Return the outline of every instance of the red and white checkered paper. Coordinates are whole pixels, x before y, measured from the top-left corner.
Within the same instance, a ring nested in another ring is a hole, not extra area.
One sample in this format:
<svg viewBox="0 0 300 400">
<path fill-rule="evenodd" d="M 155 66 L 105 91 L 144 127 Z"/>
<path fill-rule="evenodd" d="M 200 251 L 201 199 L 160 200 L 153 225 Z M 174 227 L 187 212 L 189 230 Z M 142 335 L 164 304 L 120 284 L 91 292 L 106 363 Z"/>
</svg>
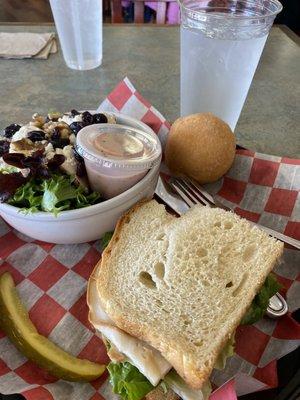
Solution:
<svg viewBox="0 0 300 400">
<path fill-rule="evenodd" d="M 41 334 L 46 336 L 74 355 L 103 363 L 108 361 L 104 345 L 94 333 L 87 319 L 86 288 L 88 278 L 101 255 L 101 241 L 74 245 L 59 245 L 44 243 L 27 237 L 12 229 L 0 218 L 0 273 L 8 270 L 12 273 L 22 300 L 29 311 L 29 316 Z M 235 208 L 236 212 L 252 221 L 261 223 L 300 240 L 300 160 L 270 156 L 245 150 L 237 150 L 235 161 L 233 166 L 224 179 L 208 187 L 213 192 L 217 194 L 223 202 Z M 276 360 L 295 349 L 300 343 L 300 327 L 290 314 L 275 322 L 266 318 L 252 326 L 238 328 L 236 336 L 236 355 L 229 359 L 225 370 L 221 372 L 214 372 L 212 376 L 213 382 L 217 387 L 227 382 L 211 396 L 211 400 L 236 400 L 234 385 L 239 395 L 277 386 Z M 99 379 L 90 383 L 75 383 L 59 380 L 49 375 L 22 356 L 4 334 L 0 330 L 0 394 L 21 393 L 29 400 L 110 400 L 117 397 L 111 392 L 106 373 Z M 164 146 L 170 125 L 160 113 L 136 91 L 130 81 L 126 77 L 109 95 L 100 106 L 101 110 L 122 112 L 139 119 L 151 126 L 158 135 Z M 277 278 L 284 286 L 283 292 L 286 296 L 291 312 L 300 307 L 300 252 L 286 246 L 282 263 L 276 269 Z"/>
</svg>

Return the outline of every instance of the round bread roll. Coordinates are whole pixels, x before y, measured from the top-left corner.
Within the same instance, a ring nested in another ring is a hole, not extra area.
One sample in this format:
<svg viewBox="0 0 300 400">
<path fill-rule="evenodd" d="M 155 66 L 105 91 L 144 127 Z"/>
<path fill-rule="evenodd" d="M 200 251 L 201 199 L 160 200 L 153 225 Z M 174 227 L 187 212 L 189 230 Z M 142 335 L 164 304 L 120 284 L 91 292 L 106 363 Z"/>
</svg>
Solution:
<svg viewBox="0 0 300 400">
<path fill-rule="evenodd" d="M 235 147 L 236 143 L 235 136 L 228 125 L 222 120 L 210 113 L 198 113 L 177 119 L 172 126 L 169 133 L 165 153 L 166 164 L 173 173 L 177 175 L 184 175 L 194 179 L 202 184 L 216 181 L 226 173 L 232 165 L 235 155 Z"/>
</svg>

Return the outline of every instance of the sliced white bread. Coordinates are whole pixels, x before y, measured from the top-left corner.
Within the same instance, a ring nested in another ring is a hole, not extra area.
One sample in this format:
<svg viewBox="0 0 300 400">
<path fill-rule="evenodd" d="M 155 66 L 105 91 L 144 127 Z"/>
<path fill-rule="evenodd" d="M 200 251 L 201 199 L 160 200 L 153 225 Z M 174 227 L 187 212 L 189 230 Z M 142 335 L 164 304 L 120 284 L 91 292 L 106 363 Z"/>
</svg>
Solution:
<svg viewBox="0 0 300 400">
<path fill-rule="evenodd" d="M 119 328 L 149 344 L 159 351 L 178 373 L 192 388 L 200 389 L 209 376 L 219 353 L 235 330 L 267 276 L 282 253 L 283 245 L 235 214 L 220 209 L 197 206 L 179 219 L 168 214 L 163 206 L 154 201 L 140 203 L 128 212 L 119 222 L 109 246 L 104 251 L 97 279 L 97 288 L 103 309 Z"/>
<path fill-rule="evenodd" d="M 94 269 L 88 282 L 87 301 L 89 308 L 89 320 L 96 330 L 97 334 L 102 338 L 109 341 L 112 346 L 108 353 L 108 355 L 112 361 L 117 362 L 128 361 L 138 368 L 141 373 L 155 386 L 160 382 L 172 367 L 158 351 L 150 346 L 146 343 L 132 336 L 118 328 L 103 310 L 97 291 L 96 282 L 100 269 L 99 267 Z"/>
<path fill-rule="evenodd" d="M 103 310 L 97 291 L 96 282 L 100 269 L 100 265 L 95 268 L 90 277 L 87 290 L 87 301 L 89 308 L 89 313 L 88 317 L 90 322 L 94 327 L 98 335 L 106 344 L 109 340 L 110 347 L 108 353 L 109 358 L 114 362 L 121 362 L 128 361 L 139 369 L 155 387 L 162 380 L 166 381 L 169 389 L 165 394 L 161 386 L 157 386 L 153 391 L 146 395 L 146 400 L 178 400 L 178 394 L 182 400 L 205 400 L 208 396 L 208 392 L 201 393 L 202 391 L 189 388 L 174 372 L 168 373 L 172 367 L 162 356 L 158 351 L 139 339 L 128 334 L 122 330 L 116 327 L 114 323 Z"/>
</svg>

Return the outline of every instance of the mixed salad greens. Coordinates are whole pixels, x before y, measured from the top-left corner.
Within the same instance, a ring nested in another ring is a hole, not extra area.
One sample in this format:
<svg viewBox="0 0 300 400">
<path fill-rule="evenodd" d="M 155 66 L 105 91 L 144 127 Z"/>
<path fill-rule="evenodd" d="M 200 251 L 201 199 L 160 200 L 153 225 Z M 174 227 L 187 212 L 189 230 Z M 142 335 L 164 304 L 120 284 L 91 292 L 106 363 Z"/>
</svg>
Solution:
<svg viewBox="0 0 300 400">
<path fill-rule="evenodd" d="M 17 189 L 13 196 L 9 198 L 8 203 L 12 205 L 20 208 L 26 212 L 32 212 L 41 211 L 50 212 L 57 216 L 59 212 L 66 210 L 70 210 L 85 207 L 97 203 L 100 198 L 100 194 L 95 192 L 88 193 L 83 186 L 74 184 L 74 177 L 65 175 L 53 174 L 50 179 L 44 180 L 37 178 L 33 178 Z"/>
<path fill-rule="evenodd" d="M 70 113 L 62 114 L 55 112 L 45 117 L 38 114 L 34 114 L 31 121 L 26 125 L 12 124 L 5 128 L 0 137 L 0 202 L 4 202 L 19 208 L 21 212 L 30 213 L 39 211 L 50 212 L 57 216 L 59 212 L 80 208 L 95 204 L 101 201 L 101 195 L 90 190 L 83 158 L 76 152 L 75 145 L 77 132 L 85 126 L 97 123 L 115 122 L 114 116 L 103 113 L 92 114 L 87 111 L 80 113 L 73 109 Z"/>
</svg>

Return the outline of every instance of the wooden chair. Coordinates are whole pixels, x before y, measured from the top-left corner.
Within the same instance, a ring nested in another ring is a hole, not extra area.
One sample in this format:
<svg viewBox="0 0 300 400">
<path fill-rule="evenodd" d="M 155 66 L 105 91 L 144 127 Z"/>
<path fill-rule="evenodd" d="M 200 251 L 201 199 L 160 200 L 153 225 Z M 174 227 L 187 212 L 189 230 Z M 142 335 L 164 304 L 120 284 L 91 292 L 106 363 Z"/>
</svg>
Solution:
<svg viewBox="0 0 300 400">
<path fill-rule="evenodd" d="M 122 9 L 121 0 L 111 0 L 111 13 L 112 23 L 123 23 Z M 166 15 L 167 3 L 171 1 L 176 1 L 174 0 L 163 0 L 157 1 L 156 20 L 156 24 L 165 24 L 166 19 Z M 134 23 L 144 23 L 144 0 L 132 0 L 134 7 Z"/>
</svg>

